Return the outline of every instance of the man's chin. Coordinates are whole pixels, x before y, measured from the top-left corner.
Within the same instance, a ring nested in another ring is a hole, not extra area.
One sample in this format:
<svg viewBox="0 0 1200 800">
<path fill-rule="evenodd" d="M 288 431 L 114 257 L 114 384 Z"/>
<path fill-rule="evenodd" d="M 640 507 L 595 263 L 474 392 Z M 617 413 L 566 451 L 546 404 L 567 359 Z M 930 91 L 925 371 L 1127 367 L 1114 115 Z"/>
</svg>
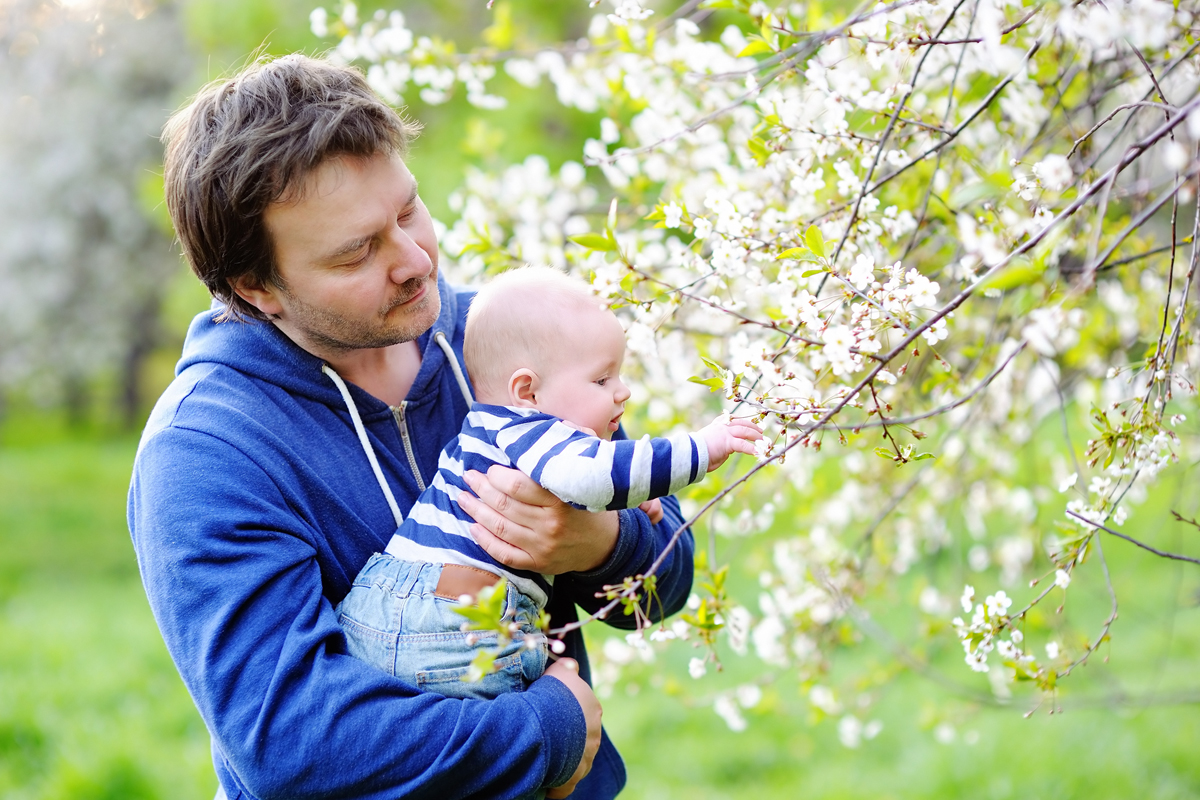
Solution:
<svg viewBox="0 0 1200 800">
<path fill-rule="evenodd" d="M 379 347 L 388 346 L 414 340 L 426 332 L 435 324 L 440 313 L 440 297 L 434 285 L 412 304 L 396 306 L 386 313 L 385 320 L 387 332 L 380 337 L 380 341 L 387 340 L 386 344 L 373 345 Z"/>
</svg>

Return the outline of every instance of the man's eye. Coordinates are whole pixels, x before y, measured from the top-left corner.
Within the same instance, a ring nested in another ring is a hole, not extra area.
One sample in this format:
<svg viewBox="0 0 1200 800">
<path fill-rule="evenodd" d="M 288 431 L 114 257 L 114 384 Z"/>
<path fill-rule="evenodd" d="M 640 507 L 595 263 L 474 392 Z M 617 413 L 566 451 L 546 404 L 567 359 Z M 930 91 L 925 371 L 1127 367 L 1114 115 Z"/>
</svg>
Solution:
<svg viewBox="0 0 1200 800">
<path fill-rule="evenodd" d="M 371 247 L 366 247 L 361 252 L 361 253 L 350 260 L 342 264 L 343 267 L 355 267 L 364 263 L 368 258 L 371 252 Z"/>
<path fill-rule="evenodd" d="M 397 222 L 402 225 L 411 221 L 415 215 L 415 207 L 404 212 L 397 217 Z"/>
</svg>

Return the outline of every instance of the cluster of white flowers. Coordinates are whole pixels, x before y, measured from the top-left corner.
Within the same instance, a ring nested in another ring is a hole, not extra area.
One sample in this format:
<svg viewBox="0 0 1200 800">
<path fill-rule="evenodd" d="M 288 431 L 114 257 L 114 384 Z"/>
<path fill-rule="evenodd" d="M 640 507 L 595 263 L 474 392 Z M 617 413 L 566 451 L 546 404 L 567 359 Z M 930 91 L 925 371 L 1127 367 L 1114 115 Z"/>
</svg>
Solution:
<svg viewBox="0 0 1200 800">
<path fill-rule="evenodd" d="M 807 7 L 754 5 L 744 23 L 709 34 L 687 16 L 662 22 L 636 0 L 617 0 L 593 18 L 585 40 L 518 54 L 461 53 L 409 31 L 402 15 L 313 17 L 313 30 L 345 29 L 337 57 L 366 63 L 371 84 L 395 101 L 416 86 L 423 103 L 444 102 L 460 87 L 482 109 L 500 107 L 499 86 L 551 84 L 561 105 L 593 116 L 594 127 L 574 160 L 556 168 L 538 155 L 494 173 L 472 170 L 450 203 L 455 216 L 441 240 L 452 275 L 467 281 L 520 262 L 551 263 L 588 278 L 599 298 L 613 305 L 628 330 L 629 378 L 648 425 L 663 431 L 709 418 L 723 399 L 726 411 L 755 415 L 768 429 L 758 455 L 780 463 L 771 492 L 715 504 L 707 520 L 715 536 L 736 537 L 769 562 L 756 615 L 735 603 L 725 606 L 721 634 L 735 653 L 814 677 L 827 668 L 824 650 L 845 645 L 835 632 L 878 574 L 903 575 L 965 525 L 969 566 L 1015 592 L 1035 561 L 1039 507 L 1061 509 L 1069 468 L 1057 468 L 1049 491 L 1025 480 L 1013 451 L 1037 442 L 1037 422 L 1064 402 L 1107 404 L 1130 395 L 1119 379 L 1141 337 L 1161 318 L 1161 298 L 1183 302 L 1157 278 L 1103 273 L 1095 298 L 1073 287 L 1080 255 L 1111 239 L 1106 219 L 1051 225 L 1096 167 L 1072 142 L 1097 116 L 1056 127 L 1046 122 L 1063 106 L 1044 69 L 1080 57 L 1095 84 L 1113 83 L 1105 108 L 1136 99 L 1112 47 L 1124 36 L 1151 59 L 1175 57 L 1192 14 L 1160 0 L 1049 6 L 987 0 L 964 9 L 949 0 L 878 6 L 854 24 L 833 15 L 811 20 Z M 1070 498 L 1067 508 L 1098 524 L 1122 519 L 1133 496 L 1114 504 L 1135 477 L 1142 483 L 1174 458 L 1179 442 L 1150 425 L 1100 472 L 1110 483 Z M 1001 590 L 975 605 L 972 591 L 955 626 L 971 668 L 987 672 L 991 653 L 1007 665 L 995 678 L 1039 670 L 1008 614 L 1013 601 Z M 597 659 L 597 685 L 608 692 L 621 673 L 688 636 L 679 623 L 631 643 L 610 639 Z M 833 717 L 847 747 L 872 737 L 861 708 L 849 713 L 818 685 L 809 700 Z M 1164 363 L 1137 372 L 1139 391 L 1159 418 L 1181 368 Z M 1089 529 L 1053 553 L 1055 585 L 1067 590 Z M 735 730 L 745 725 L 746 697 L 722 691 L 712 707 Z M 691 656 L 687 672 L 699 687 L 712 680 L 713 652 Z M 947 614 L 946 593 L 929 586 L 919 604 L 928 614 Z M 934 437 L 925 454 L 910 420 L 928 418 Z M 910 487 L 893 497 L 897 463 L 914 472 Z M 828 459 L 838 459 L 837 477 L 813 480 Z M 1200 111 L 1178 129 L 1200 139 Z M 1036 236 L 1041 243 L 1017 259 L 1012 252 Z M 872 546 L 856 550 L 841 539 L 861 536 Z M 1198 361 L 1195 347 L 1180 347 L 1181 360 Z M 1112 342 L 1090 334 L 1093 328 L 1112 328 Z M 962 45 L 928 45 L 944 21 L 940 39 Z M 873 574 L 864 565 L 876 559 L 887 567 Z"/>
<path fill-rule="evenodd" d="M 731 731 L 738 732 L 744 731 L 747 727 L 747 722 L 742 711 L 754 708 L 761 702 L 763 694 L 761 688 L 754 684 L 744 684 L 729 692 L 723 692 L 716 695 L 713 701 L 713 709 L 717 715 L 721 717 Z"/>
<path fill-rule="evenodd" d="M 966 584 L 960 601 L 964 611 L 970 613 L 974 609 L 970 622 L 965 622 L 961 616 L 951 620 L 965 653 L 965 662 L 975 672 L 989 672 L 988 655 L 995 651 L 1002 661 L 1020 664 L 1034 664 L 1036 659 L 1022 650 L 1023 635 L 1019 629 L 1013 627 L 1008 612 L 1014 601 L 1002 590 L 987 597 L 983 603 L 974 603 L 975 591 L 972 586 Z M 1006 630 L 1009 636 L 1007 640 L 999 638 Z"/>
<path fill-rule="evenodd" d="M 1184 25 L 1188 24 L 1188 12 L 1176 10 L 1173 4 L 1164 0 L 1118 0 L 1102 4 L 1065 4 L 1058 18 L 1058 29 L 1069 39 L 1088 44 L 1099 54 L 1107 53 L 1115 44 L 1124 40 L 1139 48 L 1162 48 L 1169 40 L 1175 23 Z"/>
<path fill-rule="evenodd" d="M 355 3 L 345 2 L 337 20 L 346 32 L 328 58 L 339 63 L 368 62 L 367 79 L 373 89 L 393 104 L 403 104 L 410 84 L 420 88 L 419 97 L 425 103 L 435 105 L 448 102 L 457 83 L 464 87 L 468 102 L 479 108 L 495 110 L 506 106 L 504 97 L 487 92 L 487 82 L 496 76 L 496 67 L 484 60 L 462 58 L 452 49 L 426 36 L 416 36 L 407 25 L 406 16 L 400 11 L 386 12 L 380 9 L 368 20 L 360 24 Z M 329 14 L 323 7 L 310 13 L 310 27 L 315 35 L 323 37 L 330 34 Z"/>
<path fill-rule="evenodd" d="M 852 560 L 824 530 L 817 528 L 810 537 L 777 542 L 774 548 L 773 569 L 761 573 L 759 605 L 762 616 L 751 632 L 751 639 L 756 655 L 765 662 L 779 666 L 811 667 L 819 652 L 819 643 L 832 634 L 834 623 L 844 617 L 850 606 L 855 581 Z"/>
<path fill-rule="evenodd" d="M 585 182 L 586 170 L 577 162 L 567 161 L 555 172 L 544 157 L 532 154 L 523 163 L 510 166 L 497 176 L 473 169 L 468 171 L 465 185 L 449 197 L 450 208 L 458 215 L 453 224 L 440 239 L 440 247 L 451 257 L 455 278 L 467 280 L 481 276 L 499 252 L 507 255 L 504 267 L 522 263 L 547 264 L 564 263 L 568 237 L 586 232 L 590 226 L 581 213 L 596 202 L 598 192 Z"/>
</svg>

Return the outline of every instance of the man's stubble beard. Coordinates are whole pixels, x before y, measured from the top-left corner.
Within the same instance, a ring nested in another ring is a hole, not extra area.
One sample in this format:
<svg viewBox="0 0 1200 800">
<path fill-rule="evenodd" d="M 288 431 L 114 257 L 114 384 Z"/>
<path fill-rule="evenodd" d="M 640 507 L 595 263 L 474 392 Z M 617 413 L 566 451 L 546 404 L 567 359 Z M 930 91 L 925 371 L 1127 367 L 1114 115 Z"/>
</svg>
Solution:
<svg viewBox="0 0 1200 800">
<path fill-rule="evenodd" d="M 291 313 L 289 323 L 313 345 L 325 350 L 346 351 L 383 348 L 416 339 L 434 324 L 440 311 L 440 300 L 435 269 L 431 274 L 422 278 L 412 278 L 401 285 L 399 294 L 372 318 L 377 324 L 368 328 L 360 321 L 348 318 L 322 307 L 311 305 L 290 293 L 286 286 L 279 286 L 281 293 L 288 299 Z M 402 322 L 388 325 L 387 317 L 394 309 L 411 300 L 423 284 L 427 284 L 425 296 L 405 314 Z"/>
</svg>

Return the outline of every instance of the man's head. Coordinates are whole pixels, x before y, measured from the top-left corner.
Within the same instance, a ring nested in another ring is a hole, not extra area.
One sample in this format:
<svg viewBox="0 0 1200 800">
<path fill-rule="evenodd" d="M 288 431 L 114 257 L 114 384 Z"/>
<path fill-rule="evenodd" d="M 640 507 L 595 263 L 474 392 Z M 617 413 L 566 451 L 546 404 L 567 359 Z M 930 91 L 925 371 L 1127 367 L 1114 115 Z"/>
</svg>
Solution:
<svg viewBox="0 0 1200 800">
<path fill-rule="evenodd" d="M 620 377 L 625 348 L 624 334 L 619 322 L 584 285 L 551 268 L 528 267 L 503 273 L 484 287 L 472 301 L 466 324 L 464 359 L 478 398 L 485 403 L 533 408 L 591 430 L 606 440 L 615 431 L 630 393 Z"/>
<path fill-rule="evenodd" d="M 404 120 L 369 88 L 359 71 L 300 56 L 257 62 L 233 78 L 210 84 L 169 121 L 164 132 L 166 200 L 175 228 L 191 266 L 213 295 L 226 304 L 228 316 L 266 319 L 272 316 L 237 291 L 239 281 L 252 286 L 286 286 L 278 269 L 277 246 L 267 221 L 268 208 L 302 201 L 318 168 L 334 159 L 384 159 L 402 155 L 419 128 Z"/>
</svg>

